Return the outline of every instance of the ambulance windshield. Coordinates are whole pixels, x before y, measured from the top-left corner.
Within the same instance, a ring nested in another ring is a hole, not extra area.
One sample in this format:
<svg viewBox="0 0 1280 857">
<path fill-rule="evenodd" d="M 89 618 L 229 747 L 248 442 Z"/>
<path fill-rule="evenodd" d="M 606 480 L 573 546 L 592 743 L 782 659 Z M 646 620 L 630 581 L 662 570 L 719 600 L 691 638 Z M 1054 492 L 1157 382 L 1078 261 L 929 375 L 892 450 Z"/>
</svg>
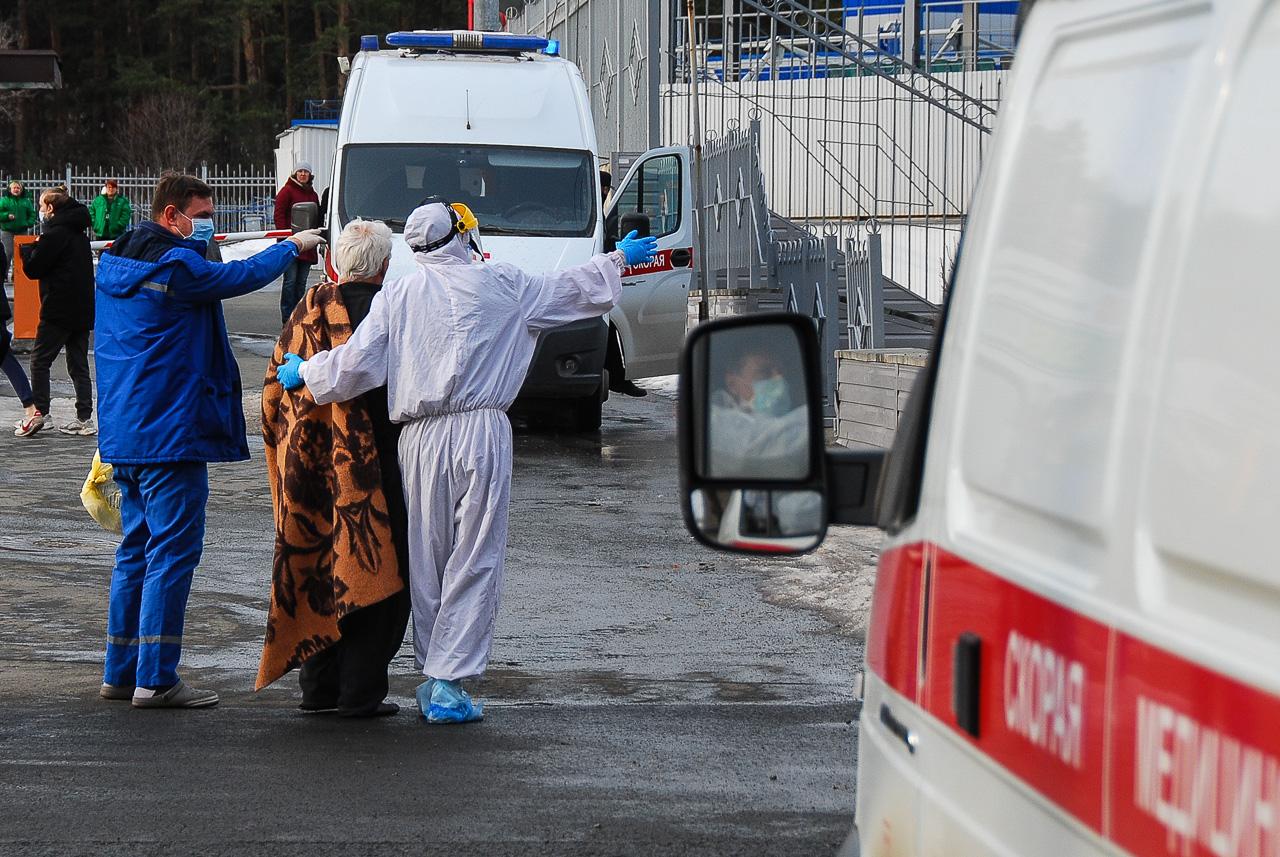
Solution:
<svg viewBox="0 0 1280 857">
<path fill-rule="evenodd" d="M 339 213 L 344 222 L 357 217 L 382 220 L 399 233 L 410 212 L 426 197 L 436 195 L 468 205 L 479 219 L 481 234 L 550 237 L 583 237 L 592 235 L 596 225 L 596 187 L 599 179 L 590 153 L 584 151 L 505 147 L 410 144 L 361 144 L 344 148 Z"/>
</svg>

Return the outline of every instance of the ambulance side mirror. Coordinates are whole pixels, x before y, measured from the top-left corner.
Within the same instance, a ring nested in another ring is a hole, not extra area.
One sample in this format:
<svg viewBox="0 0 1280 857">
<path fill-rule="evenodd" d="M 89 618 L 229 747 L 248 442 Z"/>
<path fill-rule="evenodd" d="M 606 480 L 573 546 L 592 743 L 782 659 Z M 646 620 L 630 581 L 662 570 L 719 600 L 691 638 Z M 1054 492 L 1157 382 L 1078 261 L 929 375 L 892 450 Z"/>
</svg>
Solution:
<svg viewBox="0 0 1280 857">
<path fill-rule="evenodd" d="M 290 214 L 290 227 L 294 233 L 320 227 L 320 209 L 318 204 L 311 202 L 302 202 L 291 205 Z"/>
<path fill-rule="evenodd" d="M 881 450 L 826 449 L 818 339 L 811 319 L 796 313 L 772 313 L 703 323 L 689 334 L 681 360 L 678 421 L 682 509 L 687 529 L 701 542 L 716 549 L 792 556 L 812 550 L 823 542 L 828 524 L 873 524 L 885 453 Z"/>
<path fill-rule="evenodd" d="M 634 211 L 622 215 L 620 219 L 620 226 L 618 239 L 625 237 L 633 230 L 638 232 L 638 237 L 643 238 L 650 236 L 652 230 L 650 217 L 646 213 L 639 211 Z"/>
</svg>

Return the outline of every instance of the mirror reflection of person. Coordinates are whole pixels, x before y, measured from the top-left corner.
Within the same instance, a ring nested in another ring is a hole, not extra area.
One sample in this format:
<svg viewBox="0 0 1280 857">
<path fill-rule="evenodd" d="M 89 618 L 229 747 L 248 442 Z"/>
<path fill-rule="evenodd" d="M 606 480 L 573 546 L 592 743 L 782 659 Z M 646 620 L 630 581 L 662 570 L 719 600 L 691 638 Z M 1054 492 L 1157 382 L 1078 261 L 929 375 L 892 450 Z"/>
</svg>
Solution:
<svg viewBox="0 0 1280 857">
<path fill-rule="evenodd" d="M 777 358 L 765 348 L 745 350 L 725 369 L 720 387 L 713 392 L 710 399 L 709 452 L 709 477 L 714 478 L 748 478 L 803 479 L 809 475 L 809 418 L 803 395 L 793 396 L 791 386 Z"/>
<path fill-rule="evenodd" d="M 742 516 L 738 529 L 745 535 L 779 538 L 791 538 L 814 535 L 821 530 L 821 498 L 817 491 L 756 491 L 742 491 L 741 503 Z"/>
</svg>

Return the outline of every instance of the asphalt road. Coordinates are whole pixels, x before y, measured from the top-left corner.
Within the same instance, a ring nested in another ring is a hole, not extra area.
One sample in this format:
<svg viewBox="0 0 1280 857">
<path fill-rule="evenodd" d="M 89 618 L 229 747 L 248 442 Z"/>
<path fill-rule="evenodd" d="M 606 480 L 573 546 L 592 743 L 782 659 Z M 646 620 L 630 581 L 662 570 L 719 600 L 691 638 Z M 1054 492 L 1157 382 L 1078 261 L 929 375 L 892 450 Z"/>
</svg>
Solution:
<svg viewBox="0 0 1280 857">
<path fill-rule="evenodd" d="M 518 431 L 508 575 L 490 672 L 474 691 L 488 704 L 486 722 L 462 727 L 429 727 L 417 718 L 411 696 L 418 681 L 409 645 L 393 665 L 392 695 L 406 710 L 381 722 L 351 722 L 299 715 L 293 676 L 258 694 L 252 693 L 269 585 L 271 526 L 254 400 L 277 315 L 271 292 L 232 301 L 226 309 L 246 383 L 253 461 L 213 468 L 207 544 L 188 613 L 183 673 L 191 683 L 220 690 L 223 703 L 207 712 L 150 712 L 96 699 L 113 539 L 90 522 L 77 499 L 94 441 L 45 433 L 27 440 L 0 433 L 0 768 L 0 854 L 484 854 L 489 855 L 832 854 L 853 820 L 857 708 L 852 689 L 860 663 L 874 534 L 842 531 L 812 557 L 772 562 L 718 554 L 697 546 L 684 532 L 677 513 L 673 401 L 658 396 L 609 402 L 600 435 L 574 436 Z M 11 424 L 19 405 L 0 383 L 0 419 Z M 54 393 L 71 393 L 63 375 Z"/>
</svg>

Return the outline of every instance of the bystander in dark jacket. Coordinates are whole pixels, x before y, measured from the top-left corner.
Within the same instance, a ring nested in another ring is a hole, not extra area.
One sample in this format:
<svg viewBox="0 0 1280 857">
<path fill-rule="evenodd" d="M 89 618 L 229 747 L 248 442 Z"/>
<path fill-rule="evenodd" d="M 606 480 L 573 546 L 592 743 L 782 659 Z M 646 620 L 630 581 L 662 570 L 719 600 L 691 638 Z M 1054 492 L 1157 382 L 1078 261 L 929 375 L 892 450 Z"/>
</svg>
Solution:
<svg viewBox="0 0 1280 857">
<path fill-rule="evenodd" d="M 274 209 L 274 224 L 277 229 L 290 229 L 292 223 L 291 212 L 294 205 L 300 203 L 314 203 L 319 206 L 320 201 L 313 186 L 314 176 L 309 163 L 299 162 L 294 172 L 276 195 Z M 284 271 L 281 295 L 281 310 L 282 324 L 287 321 L 306 291 L 308 277 L 311 267 L 319 260 L 315 250 L 300 254 L 292 265 Z"/>
<path fill-rule="evenodd" d="M 93 262 L 87 230 L 91 227 L 88 208 L 59 189 L 45 191 L 40 197 L 39 212 L 43 222 L 40 239 L 20 249 L 26 275 L 38 280 L 41 300 L 40 318 L 31 363 L 31 377 L 35 406 L 42 418 L 50 414 L 50 367 L 59 353 L 65 350 L 66 365 L 76 392 L 76 418 L 60 428 L 64 433 L 88 436 L 97 433 L 92 423 L 93 391 L 88 358 L 90 337 L 94 324 L 95 303 Z M 21 436 L 34 434 L 38 427 Z"/>
</svg>

